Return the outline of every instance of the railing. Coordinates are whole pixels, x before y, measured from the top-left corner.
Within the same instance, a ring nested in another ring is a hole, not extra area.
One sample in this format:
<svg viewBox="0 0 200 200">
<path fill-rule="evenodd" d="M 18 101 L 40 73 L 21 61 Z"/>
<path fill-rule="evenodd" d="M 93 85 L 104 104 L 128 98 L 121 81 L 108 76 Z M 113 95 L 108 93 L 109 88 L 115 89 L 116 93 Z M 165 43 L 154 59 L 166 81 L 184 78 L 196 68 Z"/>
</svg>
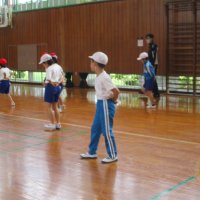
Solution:
<svg viewBox="0 0 200 200">
<path fill-rule="evenodd" d="M 168 89 L 167 87 L 168 93 L 176 93 L 189 94 L 194 95 L 192 94 L 199 95 L 200 95 L 200 77 L 195 77 L 195 79 L 191 76 L 170 76 L 168 79 Z"/>
</svg>

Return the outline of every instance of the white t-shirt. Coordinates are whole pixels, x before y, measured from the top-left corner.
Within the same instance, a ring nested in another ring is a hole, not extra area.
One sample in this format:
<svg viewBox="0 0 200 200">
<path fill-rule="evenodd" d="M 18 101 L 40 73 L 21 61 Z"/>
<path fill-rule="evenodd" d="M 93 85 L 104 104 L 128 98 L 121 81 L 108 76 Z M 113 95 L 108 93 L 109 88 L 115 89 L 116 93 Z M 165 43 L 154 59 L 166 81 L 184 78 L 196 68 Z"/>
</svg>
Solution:
<svg viewBox="0 0 200 200">
<path fill-rule="evenodd" d="M 46 69 L 46 81 L 49 82 L 47 81 L 56 82 L 60 82 L 62 80 L 63 72 L 64 74 L 62 67 L 56 63 L 53 64 Z"/>
<path fill-rule="evenodd" d="M 95 85 L 96 95 L 98 100 L 104 100 L 109 99 L 112 94 L 112 91 L 111 90 L 116 87 L 112 82 L 112 81 L 109 75 L 104 71 L 96 77 L 95 81 Z"/>
<path fill-rule="evenodd" d="M 0 70 L 0 80 L 2 80 L 6 78 L 6 79 L 10 79 L 11 74 L 11 70 L 10 69 L 6 67 L 2 67 Z M 6 76 L 7 77 L 4 77 L 4 73 Z"/>
</svg>

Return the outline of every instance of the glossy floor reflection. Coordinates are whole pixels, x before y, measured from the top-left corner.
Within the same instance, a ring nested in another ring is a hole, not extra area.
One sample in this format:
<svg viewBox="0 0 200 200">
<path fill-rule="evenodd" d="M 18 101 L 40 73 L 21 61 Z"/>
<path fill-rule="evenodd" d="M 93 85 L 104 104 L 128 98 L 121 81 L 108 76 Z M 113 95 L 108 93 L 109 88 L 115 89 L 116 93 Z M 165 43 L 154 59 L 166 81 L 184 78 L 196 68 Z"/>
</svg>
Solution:
<svg viewBox="0 0 200 200">
<path fill-rule="evenodd" d="M 102 165 L 99 160 L 105 156 L 105 150 L 103 137 L 100 142 L 98 155 L 99 159 L 90 161 L 80 160 L 79 154 L 86 151 L 90 135 L 90 128 L 95 110 L 95 95 L 94 90 L 84 90 L 74 89 L 63 92 L 62 96 L 66 106 L 65 110 L 61 115 L 63 127 L 61 131 L 48 132 L 43 130 L 43 125 L 46 121 L 46 105 L 43 101 L 43 88 L 39 86 L 13 85 L 12 90 L 13 96 L 16 103 L 16 108 L 11 108 L 5 96 L 0 96 L 0 200 L 154 200 L 158 199 L 165 200 L 200 200 L 199 190 L 200 186 L 200 131 L 199 98 L 162 95 L 158 109 L 151 111 L 144 109 L 144 102 L 136 92 L 122 92 L 120 99 L 122 104 L 117 107 L 115 122 L 115 132 L 119 156 L 119 162 L 108 165 Z M 183 182 L 193 176 L 196 177 L 190 181 Z M 166 192 L 169 187 L 173 189 Z"/>
</svg>

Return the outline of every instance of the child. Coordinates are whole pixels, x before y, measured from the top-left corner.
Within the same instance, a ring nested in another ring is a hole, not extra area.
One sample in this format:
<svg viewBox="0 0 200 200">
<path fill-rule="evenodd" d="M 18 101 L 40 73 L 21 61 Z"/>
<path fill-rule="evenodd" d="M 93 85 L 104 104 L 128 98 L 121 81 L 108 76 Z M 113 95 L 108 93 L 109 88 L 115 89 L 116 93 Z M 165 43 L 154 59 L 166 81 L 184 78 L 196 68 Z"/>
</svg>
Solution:
<svg viewBox="0 0 200 200">
<path fill-rule="evenodd" d="M 108 58 L 107 55 L 101 52 L 97 52 L 88 57 L 91 59 L 90 68 L 91 66 L 91 71 L 95 72 L 97 76 L 95 82 L 95 87 L 97 99 L 96 112 L 91 130 L 91 140 L 89 146 L 89 152 L 80 155 L 82 159 L 94 159 L 98 157 L 96 153 L 98 146 L 99 140 L 102 132 L 105 139 L 105 143 L 108 157 L 103 159 L 101 163 L 110 163 L 118 160 L 115 139 L 112 129 L 113 127 L 113 121 L 115 113 L 115 105 L 117 101 L 119 94 L 119 90 L 114 86 L 110 77 L 104 69 L 108 62 Z"/>
<path fill-rule="evenodd" d="M 58 105 L 59 112 L 63 112 L 64 108 L 64 106 L 61 96 L 60 96 L 64 87 L 63 82 L 64 84 L 64 72 L 62 68 L 61 68 L 63 76 L 62 82 L 60 83 L 61 89 L 61 91 L 59 96 Z M 49 54 L 51 55 L 54 62 L 54 63 L 58 64 L 58 55 L 57 57 L 56 53 L 53 52 Z"/>
<path fill-rule="evenodd" d="M 53 130 L 58 129 L 58 131 L 61 127 L 60 120 L 60 116 L 57 105 L 60 92 L 61 89 L 59 85 L 62 80 L 62 73 L 59 67 L 56 66 L 53 61 L 51 56 L 50 55 L 46 53 L 41 56 L 39 64 L 42 64 L 45 69 L 46 69 L 45 94 L 44 99 L 48 104 L 49 116 L 51 123 L 45 125 L 45 128 L 49 130 Z"/>
<path fill-rule="evenodd" d="M 7 67 L 7 60 L 5 58 L 1 58 L 0 61 L 0 68 L 1 66 L 0 73 L 0 92 L 1 94 L 5 94 L 8 95 L 9 101 L 10 99 L 11 106 L 15 106 L 15 103 L 12 98 L 10 94 L 10 77 L 12 74 L 11 70 Z"/>
<path fill-rule="evenodd" d="M 154 99 L 152 91 L 153 91 L 155 78 L 155 72 L 154 68 L 150 62 L 148 58 L 148 53 L 144 52 L 142 53 L 141 53 L 137 59 L 138 61 L 142 61 L 142 62 L 144 65 L 144 76 L 145 82 L 143 86 L 144 87 L 143 92 L 145 95 L 149 97 L 151 104 L 152 105 L 148 105 L 147 108 L 156 108 L 155 99 Z"/>
</svg>

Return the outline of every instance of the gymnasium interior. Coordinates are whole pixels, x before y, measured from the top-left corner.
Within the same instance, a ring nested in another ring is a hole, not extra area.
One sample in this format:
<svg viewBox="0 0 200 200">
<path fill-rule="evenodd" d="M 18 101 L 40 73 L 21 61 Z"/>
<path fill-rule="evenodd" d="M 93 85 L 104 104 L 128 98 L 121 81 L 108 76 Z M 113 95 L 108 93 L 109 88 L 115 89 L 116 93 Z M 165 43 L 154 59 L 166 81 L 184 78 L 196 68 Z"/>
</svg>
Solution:
<svg viewBox="0 0 200 200">
<path fill-rule="evenodd" d="M 9 70 L 12 70 L 10 93 L 15 102 L 15 106 L 11 106 L 6 95 L 0 94 L 0 200 L 200 200 L 200 59 L 200 0 L 0 0 L 0 58 L 7 58 Z M 95 113 L 97 99 L 94 87 L 96 75 L 90 70 L 90 61 L 88 57 L 99 50 L 108 55 L 109 61 L 105 69 L 110 76 L 113 82 L 120 90 L 119 102 L 116 106 L 116 111 L 113 129 L 116 141 L 119 161 L 103 165 L 100 160 L 106 156 L 105 145 L 103 135 L 99 142 L 97 159 L 85 160 L 80 158 L 80 154 L 86 152 L 90 141 L 91 127 Z M 61 96 L 65 109 L 60 113 L 61 130 L 48 131 L 44 129 L 44 123 L 48 122 L 47 106 L 44 100 L 45 87 L 44 80 L 46 75 L 44 67 L 38 64 L 41 56 L 45 52 L 57 52 L 59 65 L 63 68 L 65 78 L 64 87 Z M 160 95 L 156 109 L 147 109 L 145 105 L 149 99 L 140 91 L 143 86 L 143 66 L 137 59 L 141 52 L 148 52 L 148 46 L 145 36 L 151 32 L 158 47 L 158 68 L 156 79 Z"/>
</svg>

